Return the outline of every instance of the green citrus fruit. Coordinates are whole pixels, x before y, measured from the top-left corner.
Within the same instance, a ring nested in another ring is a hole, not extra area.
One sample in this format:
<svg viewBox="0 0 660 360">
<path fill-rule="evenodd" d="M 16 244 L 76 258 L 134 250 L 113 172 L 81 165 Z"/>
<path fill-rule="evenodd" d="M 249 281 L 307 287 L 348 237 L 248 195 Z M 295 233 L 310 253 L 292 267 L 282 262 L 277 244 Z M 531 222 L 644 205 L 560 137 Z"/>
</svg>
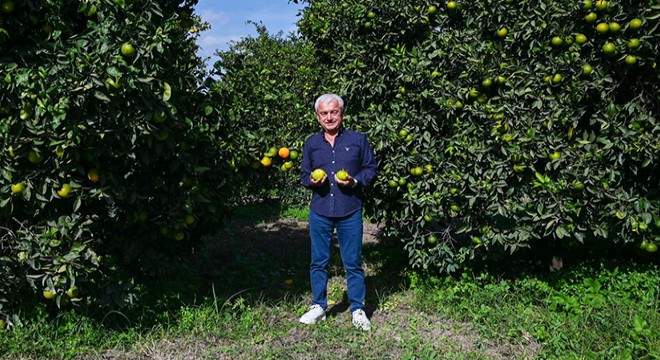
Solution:
<svg viewBox="0 0 660 360">
<path fill-rule="evenodd" d="M 641 43 L 639 39 L 637 38 L 634 38 L 630 39 L 627 45 L 627 48 L 631 50 L 637 49 L 640 47 Z"/>
<path fill-rule="evenodd" d="M 336 176 L 339 180 L 343 181 L 346 181 L 349 175 L 347 171 L 342 169 L 343 170 L 339 170 L 336 174 Z"/>
<path fill-rule="evenodd" d="M 51 292 L 48 290 L 43 290 L 42 294 L 45 299 L 50 300 L 55 298 L 56 297 L 56 293 Z"/>
<path fill-rule="evenodd" d="M 609 42 L 606 42 L 602 47 L 602 49 L 605 54 L 609 56 L 612 56 L 616 54 L 616 47 L 613 43 Z"/>
<path fill-rule="evenodd" d="M 550 160 L 555 161 L 561 158 L 561 153 L 557 151 L 554 152 L 550 153 L 548 156 Z"/>
<path fill-rule="evenodd" d="M 562 38 L 558 36 L 556 36 L 552 38 L 551 41 L 552 46 L 557 47 L 558 47 L 564 44 L 562 43 L 564 42 Z"/>
<path fill-rule="evenodd" d="M 326 172 L 322 169 L 315 169 L 311 174 L 313 179 L 318 181 L 322 179 L 326 176 Z"/>
<path fill-rule="evenodd" d="M 593 12 L 591 12 L 586 15 L 585 14 L 584 20 L 588 23 L 592 23 L 596 21 L 597 19 L 597 14 Z"/>
<path fill-rule="evenodd" d="M 77 298 L 79 295 L 79 289 L 74 285 L 68 289 L 66 293 L 69 298 Z"/>
<path fill-rule="evenodd" d="M 616 22 L 612 22 L 610 23 L 609 24 L 609 31 L 612 33 L 617 33 L 621 28 L 620 24 L 619 24 Z"/>
<path fill-rule="evenodd" d="M 597 23 L 595 30 L 600 34 L 606 34 L 609 30 L 610 28 L 608 24 L 603 22 L 602 22 L 598 24 Z"/>
<path fill-rule="evenodd" d="M 643 23 L 641 19 L 637 18 L 633 19 L 629 22 L 629 28 L 633 30 L 637 30 L 641 27 Z"/>
<path fill-rule="evenodd" d="M 584 34 L 577 34 L 575 37 L 575 41 L 579 44 L 581 45 L 587 42 L 588 39 L 587 38 Z"/>
<path fill-rule="evenodd" d="M 132 44 L 131 44 L 127 42 L 121 45 L 121 54 L 125 57 L 131 57 L 135 55 L 136 51 Z"/>
<path fill-rule="evenodd" d="M 13 1 L 9 0 L 6 1 L 5 1 L 0 5 L 0 9 L 1 9 L 3 13 L 9 14 L 13 12 L 15 8 L 15 5 Z"/>
<path fill-rule="evenodd" d="M 294 150 L 291 150 L 289 156 L 291 160 L 295 160 L 297 159 L 299 155 L 298 151 Z"/>
<path fill-rule="evenodd" d="M 28 161 L 31 163 L 35 164 L 40 163 L 43 159 L 43 158 L 42 154 L 36 151 L 32 150 L 28 152 Z"/>
<path fill-rule="evenodd" d="M 11 191 L 13 194 L 17 194 L 22 193 L 25 188 L 25 184 L 21 182 L 20 183 L 12 184 L 11 187 Z"/>
</svg>

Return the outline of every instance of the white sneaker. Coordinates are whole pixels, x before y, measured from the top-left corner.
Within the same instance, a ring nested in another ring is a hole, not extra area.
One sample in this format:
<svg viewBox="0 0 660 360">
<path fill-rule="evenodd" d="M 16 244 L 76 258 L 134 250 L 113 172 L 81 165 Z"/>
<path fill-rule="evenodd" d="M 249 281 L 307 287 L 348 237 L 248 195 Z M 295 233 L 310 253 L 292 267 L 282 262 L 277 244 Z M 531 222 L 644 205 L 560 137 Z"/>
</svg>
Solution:
<svg viewBox="0 0 660 360">
<path fill-rule="evenodd" d="M 370 331 L 371 325 L 371 324 L 366 314 L 363 309 L 358 309 L 353 312 L 352 315 L 353 320 L 352 321 L 353 326 L 359 329 L 366 331 Z"/>
<path fill-rule="evenodd" d="M 309 311 L 302 316 L 299 321 L 304 324 L 313 324 L 326 319 L 326 315 L 325 312 L 320 305 L 315 304 L 311 306 Z"/>
</svg>

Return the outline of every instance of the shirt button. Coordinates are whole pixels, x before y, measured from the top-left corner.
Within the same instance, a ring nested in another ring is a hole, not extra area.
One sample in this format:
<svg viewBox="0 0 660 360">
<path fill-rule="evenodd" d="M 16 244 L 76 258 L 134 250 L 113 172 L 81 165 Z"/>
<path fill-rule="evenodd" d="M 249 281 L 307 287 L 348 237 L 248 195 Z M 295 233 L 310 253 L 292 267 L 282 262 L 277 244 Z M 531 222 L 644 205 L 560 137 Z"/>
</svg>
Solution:
<svg viewBox="0 0 660 360">
<path fill-rule="evenodd" d="M 331 197 L 335 195 L 334 194 L 330 194 Z"/>
<path fill-rule="evenodd" d="M 332 164 L 336 163 L 334 162 L 336 161 L 332 161 Z"/>
</svg>

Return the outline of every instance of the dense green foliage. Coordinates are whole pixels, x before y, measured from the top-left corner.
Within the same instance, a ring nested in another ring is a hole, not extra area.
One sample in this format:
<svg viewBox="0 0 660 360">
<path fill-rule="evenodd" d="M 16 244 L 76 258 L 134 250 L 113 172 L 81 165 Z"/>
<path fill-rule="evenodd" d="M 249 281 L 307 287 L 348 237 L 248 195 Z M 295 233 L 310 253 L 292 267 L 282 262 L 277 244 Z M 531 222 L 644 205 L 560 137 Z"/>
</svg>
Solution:
<svg viewBox="0 0 660 360">
<path fill-rule="evenodd" d="M 359 120 L 359 127 L 370 135 L 382 171 L 368 208 L 387 224 L 389 234 L 403 239 L 413 266 L 454 271 L 471 258 L 494 258 L 497 253 L 513 253 L 528 247 L 553 254 L 576 247 L 595 248 L 633 244 L 651 252 L 657 249 L 660 232 L 658 183 L 660 84 L 657 57 L 660 52 L 659 5 L 654 1 L 564 1 L 490 0 L 437 3 L 431 1 L 309 0 L 299 25 L 302 36 L 314 43 L 321 58 L 331 67 L 334 90 L 346 98 L 350 114 Z"/>
<path fill-rule="evenodd" d="M 313 111 L 314 101 L 328 81 L 327 73 L 316 57 L 312 44 L 292 35 L 285 37 L 280 34 L 272 35 L 262 26 L 256 25 L 258 34 L 256 38 L 248 37 L 236 43 L 227 51 L 218 53 L 220 60 L 214 65 L 219 78 L 209 95 L 220 112 L 221 126 L 227 134 L 222 146 L 229 154 L 228 160 L 236 172 L 240 181 L 236 183 L 236 195 L 242 200 L 277 195 L 289 204 L 302 204 L 309 196 L 299 185 L 299 166 L 304 139 L 320 129 Z M 276 151 L 283 147 L 298 152 L 299 157 L 281 158 Z M 284 165 L 290 161 L 289 167 Z"/>
<path fill-rule="evenodd" d="M 169 269 L 164 265 L 185 255 L 199 236 L 202 229 L 221 220 L 220 202 L 228 188 L 218 181 L 230 170 L 221 163 L 223 155 L 210 126 L 215 125 L 214 112 L 200 88 L 204 79 L 203 64 L 195 54 L 197 47 L 191 26 L 200 24 L 192 14 L 196 1 L 86 0 L 4 0 L 0 21 L 0 263 L 0 319 L 14 313 L 19 305 L 42 301 L 62 307 L 75 303 L 125 305 L 132 301 L 130 289 L 136 276 L 160 275 Z"/>
</svg>

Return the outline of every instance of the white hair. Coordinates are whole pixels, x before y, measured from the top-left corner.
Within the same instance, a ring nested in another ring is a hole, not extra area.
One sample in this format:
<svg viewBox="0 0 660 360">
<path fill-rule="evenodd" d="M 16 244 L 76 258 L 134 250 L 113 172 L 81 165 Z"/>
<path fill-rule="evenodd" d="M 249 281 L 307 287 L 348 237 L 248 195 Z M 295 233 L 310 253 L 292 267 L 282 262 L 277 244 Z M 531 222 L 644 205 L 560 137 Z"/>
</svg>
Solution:
<svg viewBox="0 0 660 360">
<path fill-rule="evenodd" d="M 323 103 L 325 104 L 329 104 L 334 101 L 337 101 L 338 104 L 343 113 L 344 109 L 344 103 L 343 99 L 339 96 L 335 94 L 329 93 L 330 94 L 325 94 L 320 96 L 316 99 L 314 107 L 315 107 L 315 111 L 318 111 L 318 108 L 319 104 Z"/>
</svg>

